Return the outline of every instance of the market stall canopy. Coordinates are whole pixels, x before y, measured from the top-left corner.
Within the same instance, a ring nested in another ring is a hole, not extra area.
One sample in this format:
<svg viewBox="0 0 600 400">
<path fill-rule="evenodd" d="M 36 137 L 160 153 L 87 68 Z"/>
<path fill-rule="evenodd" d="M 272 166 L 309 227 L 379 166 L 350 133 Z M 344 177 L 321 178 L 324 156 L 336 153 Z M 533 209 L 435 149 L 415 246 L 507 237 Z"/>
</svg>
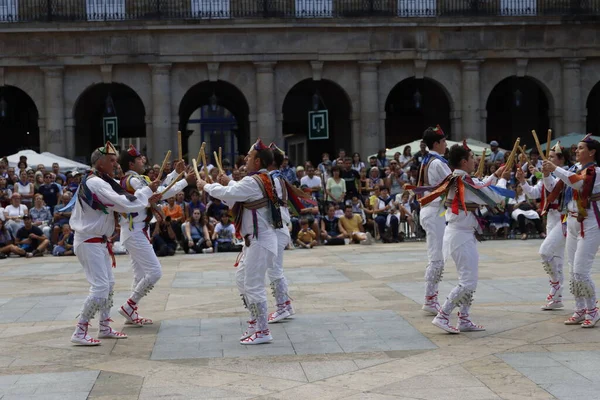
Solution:
<svg viewBox="0 0 600 400">
<path fill-rule="evenodd" d="M 411 151 L 413 154 L 419 151 L 420 147 L 421 139 L 412 142 L 401 145 L 390 149 L 386 149 L 386 158 L 393 159 L 394 154 L 398 151 L 401 155 L 406 147 L 410 145 Z M 480 141 L 473 139 L 467 139 L 467 143 L 473 152 L 475 156 L 480 156 L 485 148 L 487 148 L 487 154 L 491 153 L 489 144 L 484 143 Z M 455 144 L 462 144 L 462 141 L 458 142 L 450 140 L 446 140 L 448 149 Z M 369 157 L 378 155 L 374 154 Z"/>
<path fill-rule="evenodd" d="M 51 153 L 47 152 L 40 154 L 32 150 L 23 150 L 15 154 L 8 156 L 9 166 L 16 168 L 20 160 L 21 155 L 27 157 L 27 161 L 28 167 L 35 169 L 37 165 L 42 164 L 46 170 L 51 170 L 53 163 L 58 163 L 62 172 L 66 172 L 74 170 L 87 170 L 92 169 L 87 165 L 76 162 L 63 157 L 57 156 Z"/>
</svg>

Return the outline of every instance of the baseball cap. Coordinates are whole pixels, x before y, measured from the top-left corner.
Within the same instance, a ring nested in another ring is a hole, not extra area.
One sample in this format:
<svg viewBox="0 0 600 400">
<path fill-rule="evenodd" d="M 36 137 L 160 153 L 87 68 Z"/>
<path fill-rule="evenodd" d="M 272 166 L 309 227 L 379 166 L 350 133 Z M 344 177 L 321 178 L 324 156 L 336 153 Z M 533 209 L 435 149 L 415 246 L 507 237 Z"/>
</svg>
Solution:
<svg viewBox="0 0 600 400">
<path fill-rule="evenodd" d="M 304 171 L 304 167 L 302 166 L 298 166 L 296 169 L 296 171 Z"/>
<path fill-rule="evenodd" d="M 499 146 L 499 143 L 496 141 L 494 140 L 490 142 L 490 146 L 497 147 Z"/>
</svg>

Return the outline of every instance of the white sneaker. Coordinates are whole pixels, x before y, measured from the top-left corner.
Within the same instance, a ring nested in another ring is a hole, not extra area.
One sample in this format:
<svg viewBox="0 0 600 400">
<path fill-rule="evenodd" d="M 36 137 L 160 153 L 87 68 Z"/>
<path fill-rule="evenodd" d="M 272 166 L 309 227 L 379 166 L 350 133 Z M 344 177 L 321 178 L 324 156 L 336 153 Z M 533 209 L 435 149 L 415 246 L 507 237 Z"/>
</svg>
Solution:
<svg viewBox="0 0 600 400">
<path fill-rule="evenodd" d="M 127 302 L 122 305 L 118 310 L 119 314 L 123 316 L 131 325 L 139 326 L 143 326 L 143 320 L 139 316 L 137 312 L 138 307 L 136 305 L 131 299 L 128 299 Z"/>
<path fill-rule="evenodd" d="M 268 315 L 268 323 L 275 323 L 291 316 L 291 315 L 287 310 L 285 306 L 281 308 L 279 308 L 274 312 Z"/>
<path fill-rule="evenodd" d="M 485 331 L 485 328 L 483 326 L 474 324 L 468 317 L 468 315 L 461 315 L 459 311 L 458 315 L 459 317 L 459 323 L 458 328 L 460 332 L 468 332 L 481 331 Z"/>
<path fill-rule="evenodd" d="M 588 311 L 585 317 L 585 321 L 581 324 L 582 328 L 593 328 L 600 319 L 600 312 L 599 312 L 597 307 L 592 310 L 588 310 Z"/>
<path fill-rule="evenodd" d="M 202 249 L 202 253 L 204 254 L 208 254 L 213 253 L 213 248 L 211 247 L 212 248 L 208 248 Z"/>
<path fill-rule="evenodd" d="M 448 315 L 440 311 L 433 320 L 432 324 L 445 331 L 452 334 L 457 334 L 461 332 L 455 327 L 450 325 L 449 322 Z"/>
<path fill-rule="evenodd" d="M 585 319 L 586 315 L 586 310 L 584 309 L 579 311 L 575 311 L 574 313 L 568 320 L 564 321 L 565 326 L 566 325 L 578 325 L 582 323 Z"/>
<path fill-rule="evenodd" d="M 240 344 L 247 345 L 254 345 L 272 342 L 273 338 L 271 335 L 269 330 L 264 330 L 266 331 L 256 331 L 255 333 L 248 337 L 240 341 Z"/>
<path fill-rule="evenodd" d="M 543 310 L 552 310 L 561 309 L 565 306 L 564 305 L 561 300 L 551 300 L 545 305 L 540 308 Z"/>
<path fill-rule="evenodd" d="M 109 318 L 100 322 L 100 327 L 99 331 L 98 338 L 124 339 L 128 338 L 127 334 L 114 330 L 110 327 L 109 323 L 114 321 Z"/>
<path fill-rule="evenodd" d="M 73 344 L 84 346 L 97 346 L 101 344 L 101 341 L 93 338 L 88 334 L 88 327 L 91 325 L 88 323 L 78 323 L 75 331 L 72 336 L 70 340 Z"/>
<path fill-rule="evenodd" d="M 362 241 L 361 240 L 361 244 L 366 245 L 372 245 L 373 241 L 373 239 L 370 233 L 368 231 L 366 234 L 366 240 Z"/>
<path fill-rule="evenodd" d="M 437 315 L 440 309 L 440 304 L 436 301 L 434 302 L 430 302 L 426 303 L 422 306 L 422 310 L 432 315 Z"/>
<path fill-rule="evenodd" d="M 250 337 L 256 332 L 256 320 L 251 320 L 253 321 L 246 321 L 248 322 L 248 326 L 246 331 L 244 333 L 240 338 L 240 342 L 241 341 Z"/>
<path fill-rule="evenodd" d="M 290 301 L 289 304 L 286 305 L 286 310 L 288 311 L 289 315 L 289 316 L 293 316 L 295 314 L 295 310 Z"/>
</svg>

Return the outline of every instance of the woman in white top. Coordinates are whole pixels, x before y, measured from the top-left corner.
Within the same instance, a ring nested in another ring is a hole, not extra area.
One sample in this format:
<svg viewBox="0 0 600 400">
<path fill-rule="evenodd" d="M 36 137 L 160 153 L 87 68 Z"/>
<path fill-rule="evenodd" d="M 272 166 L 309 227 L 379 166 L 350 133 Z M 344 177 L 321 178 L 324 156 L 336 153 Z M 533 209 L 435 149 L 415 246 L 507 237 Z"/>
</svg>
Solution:
<svg viewBox="0 0 600 400">
<path fill-rule="evenodd" d="M 345 197 L 346 189 L 345 180 L 341 178 L 341 172 L 340 167 L 336 165 L 332 169 L 332 177 L 327 180 L 326 189 L 327 201 L 339 204 L 343 203 Z"/>
<path fill-rule="evenodd" d="M 365 168 L 365 164 L 361 160 L 360 154 L 358 152 L 354 152 L 352 158 L 352 166 L 351 168 L 357 172 L 360 173 L 361 169 L 364 168 Z"/>
<path fill-rule="evenodd" d="M 21 195 L 21 203 L 27 206 L 31 205 L 34 194 L 34 184 L 28 181 L 27 171 L 22 170 L 19 175 L 20 180 L 16 182 L 14 186 L 14 193 L 17 193 Z"/>
<path fill-rule="evenodd" d="M 540 237 L 545 238 L 545 233 L 544 233 L 540 217 L 534 206 L 532 201 L 524 194 L 521 186 L 517 184 L 516 191 L 516 195 L 515 199 L 510 199 L 508 204 L 513 204 L 514 208 L 511 214 L 511 217 L 518 222 L 522 240 L 526 240 L 528 236 L 526 226 L 527 220 L 533 222 L 537 231 L 540 235 Z"/>
<path fill-rule="evenodd" d="M 410 165 L 413 159 L 413 157 L 411 153 L 411 147 L 409 146 L 405 146 L 405 147 L 402 154 L 399 159 L 399 164 L 400 168 L 406 172 L 408 172 L 410 168 Z"/>
</svg>

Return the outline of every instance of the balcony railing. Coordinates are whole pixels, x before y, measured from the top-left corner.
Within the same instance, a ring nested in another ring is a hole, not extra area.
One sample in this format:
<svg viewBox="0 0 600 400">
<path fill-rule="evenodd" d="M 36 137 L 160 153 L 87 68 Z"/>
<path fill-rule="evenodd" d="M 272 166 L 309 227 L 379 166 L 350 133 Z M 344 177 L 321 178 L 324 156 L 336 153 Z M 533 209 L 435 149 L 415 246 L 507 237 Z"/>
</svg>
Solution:
<svg viewBox="0 0 600 400">
<path fill-rule="evenodd" d="M 600 0 L 0 0 L 0 22 L 9 23 L 23 22 L 80 21 L 167 20 L 199 20 L 249 18 L 286 18 L 291 19 L 351 17 L 396 17 L 401 18 L 446 17 L 476 17 L 481 16 L 507 18 L 517 16 L 521 17 L 552 16 L 580 18 L 590 16 L 600 16 Z"/>
</svg>

